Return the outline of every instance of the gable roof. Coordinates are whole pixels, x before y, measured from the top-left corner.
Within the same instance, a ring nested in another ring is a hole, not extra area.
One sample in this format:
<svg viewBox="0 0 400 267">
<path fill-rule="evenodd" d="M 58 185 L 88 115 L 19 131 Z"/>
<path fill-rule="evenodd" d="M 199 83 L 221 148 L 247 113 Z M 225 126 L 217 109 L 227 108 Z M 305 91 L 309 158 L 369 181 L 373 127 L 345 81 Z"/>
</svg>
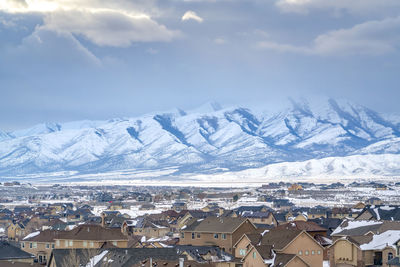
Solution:
<svg viewBox="0 0 400 267">
<path fill-rule="evenodd" d="M 67 231 L 60 234 L 56 239 L 80 240 L 94 240 L 98 241 L 119 240 L 128 240 L 128 237 L 122 234 L 121 230 L 118 228 L 111 228 L 113 229 L 104 228 L 98 225 L 79 225 L 79 226 L 70 231 Z"/>
<path fill-rule="evenodd" d="M 185 228 L 184 231 L 196 232 L 217 233 L 232 233 L 247 220 L 250 223 L 252 223 L 245 218 L 221 217 L 209 217 L 202 220 L 197 220 L 192 223 Z M 254 229 L 256 227 L 253 225 Z"/>
<path fill-rule="evenodd" d="M 325 232 L 328 230 L 327 229 L 320 226 L 316 223 L 311 221 L 294 221 L 289 223 L 281 224 L 275 228 L 278 229 L 292 229 L 303 230 L 307 232 Z"/>
<path fill-rule="evenodd" d="M 21 259 L 27 259 L 34 258 L 34 255 L 31 254 L 24 251 L 18 247 L 16 247 L 7 242 L 0 242 L 0 260 L 4 260 Z"/>
<path fill-rule="evenodd" d="M 52 230 L 48 229 L 48 230 L 41 231 L 38 235 L 34 235 L 30 237 L 29 238 L 29 234 L 26 239 L 25 237 L 23 240 L 24 241 L 43 242 L 54 242 L 54 239 L 56 239 L 62 234 L 66 232 L 62 231 Z"/>
<path fill-rule="evenodd" d="M 368 212 L 372 215 L 372 219 L 378 220 L 397 221 L 399 221 L 400 219 L 400 206 L 394 205 L 368 205 L 364 207 L 364 208 L 356 218 L 356 219 L 360 217 L 363 213 Z"/>
</svg>

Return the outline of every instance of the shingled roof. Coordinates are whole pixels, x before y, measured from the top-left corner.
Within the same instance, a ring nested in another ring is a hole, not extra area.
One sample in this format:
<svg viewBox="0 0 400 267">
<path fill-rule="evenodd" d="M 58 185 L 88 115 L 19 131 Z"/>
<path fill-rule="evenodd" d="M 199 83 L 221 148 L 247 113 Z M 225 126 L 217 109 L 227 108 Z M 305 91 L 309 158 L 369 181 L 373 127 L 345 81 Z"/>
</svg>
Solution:
<svg viewBox="0 0 400 267">
<path fill-rule="evenodd" d="M 59 235 L 56 239 L 79 240 L 94 240 L 98 241 L 119 240 L 128 240 L 128 237 L 122 234 L 121 230 L 119 228 L 107 229 L 109 228 L 104 228 L 98 225 L 79 225 L 79 226 L 70 231 L 67 231 Z"/>
<path fill-rule="evenodd" d="M 276 229 L 292 229 L 303 230 L 307 232 L 325 232 L 328 230 L 327 229 L 320 226 L 316 223 L 311 221 L 293 221 L 293 222 L 282 224 L 276 227 Z"/>
<path fill-rule="evenodd" d="M 299 235 L 303 232 L 302 230 L 292 229 L 277 229 L 275 228 L 264 234 L 261 240 L 261 245 L 271 245 L 275 247 L 273 248 L 277 250 L 281 250 L 283 249 Z"/>
<path fill-rule="evenodd" d="M 198 220 L 187 226 L 184 231 L 196 232 L 217 233 L 232 233 L 242 224 L 248 219 L 244 218 L 222 217 L 209 217 L 202 220 Z"/>
<path fill-rule="evenodd" d="M 24 251 L 18 247 L 13 246 L 7 242 L 0 242 L 0 260 L 4 260 L 23 259 L 27 259 L 34 258 L 35 256 L 31 254 Z"/>
<path fill-rule="evenodd" d="M 61 234 L 65 233 L 64 231 L 50 230 L 49 229 L 47 230 L 41 231 L 38 235 L 34 235 L 31 237 L 27 236 L 27 238 L 24 238 L 23 241 L 43 242 L 54 242 L 54 239 L 57 239 L 60 235 Z"/>
</svg>

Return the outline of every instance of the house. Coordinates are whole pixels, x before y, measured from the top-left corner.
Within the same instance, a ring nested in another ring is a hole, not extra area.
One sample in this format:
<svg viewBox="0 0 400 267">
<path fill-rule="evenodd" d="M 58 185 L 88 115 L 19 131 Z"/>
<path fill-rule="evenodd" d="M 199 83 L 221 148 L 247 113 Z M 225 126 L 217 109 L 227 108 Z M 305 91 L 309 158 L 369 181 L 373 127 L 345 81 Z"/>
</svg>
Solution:
<svg viewBox="0 0 400 267">
<path fill-rule="evenodd" d="M 217 246 L 231 254 L 233 246 L 236 242 L 243 234 L 255 232 L 257 228 L 248 219 L 244 218 L 220 217 L 208 217 L 208 218 L 196 220 L 191 224 L 186 227 L 181 229 L 181 238 L 179 244 L 182 245 L 205 246 Z"/>
<path fill-rule="evenodd" d="M 167 221 L 163 220 L 152 220 L 147 217 L 142 217 L 134 220 L 125 220 L 122 226 L 122 232 L 128 235 L 139 235 L 144 236 L 147 238 L 157 238 L 166 236 L 171 230 Z"/>
<path fill-rule="evenodd" d="M 255 212 L 247 211 L 242 213 L 241 217 L 246 218 L 247 218 L 254 224 L 259 224 L 278 225 L 278 223 L 274 215 L 271 211 L 263 212 Z"/>
<path fill-rule="evenodd" d="M 45 264 L 50 257 L 52 249 L 56 248 L 55 247 L 55 238 L 59 236 L 63 232 L 54 230 L 45 230 L 43 231 L 33 232 L 22 239 L 20 243 L 21 249 L 35 256 L 37 262 L 41 264 Z"/>
<path fill-rule="evenodd" d="M 335 218 L 340 219 L 351 218 L 355 218 L 358 216 L 358 212 L 353 210 L 354 209 L 343 207 L 333 207 L 330 212 L 329 210 L 327 213 L 328 218 Z"/>
<path fill-rule="evenodd" d="M 339 266 L 340 264 L 344 266 L 389 266 L 388 261 L 392 260 L 398 253 L 398 249 L 400 237 L 400 222 L 386 221 L 351 221 L 345 220 L 332 234 L 334 242 L 330 247 L 330 262 L 331 266 Z"/>
<path fill-rule="evenodd" d="M 290 257 L 294 260 L 294 256 L 300 257 L 301 261 L 295 260 L 300 266 L 322 267 L 323 261 L 323 247 L 310 235 L 306 231 L 294 229 L 276 229 L 276 228 L 257 235 L 250 235 L 246 234 L 241 237 L 235 245 L 235 257 L 241 258 L 244 263 L 244 266 L 253 266 L 257 258 L 258 260 L 258 266 L 265 266 L 266 263 L 271 264 L 273 263 L 271 257 L 275 254 L 276 256 L 281 253 L 281 258 Z M 262 258 L 264 265 L 259 265 Z M 290 265 L 285 266 L 297 266 L 293 263 Z"/>
<path fill-rule="evenodd" d="M 175 211 L 179 212 L 183 210 L 186 210 L 187 208 L 187 206 L 185 202 L 175 202 L 174 204 L 173 202 L 172 209 Z"/>
<path fill-rule="evenodd" d="M 289 188 L 288 186 L 288 191 L 296 191 L 303 190 L 303 187 L 301 185 L 297 184 L 292 184 Z"/>
<path fill-rule="evenodd" d="M 3 263 L 7 262 L 14 263 L 33 263 L 35 256 L 31 254 L 24 251 L 18 247 L 14 246 L 9 243 L 5 241 L 1 241 L 0 244 L 0 266 L 3 266 Z"/>
<path fill-rule="evenodd" d="M 180 265 L 175 263 L 179 262 L 180 256 L 175 248 L 142 248 L 120 249 L 115 248 L 113 249 L 78 249 L 74 250 L 62 249 L 58 249 L 53 251 L 48 264 L 49 267 L 60 267 L 83 266 L 87 266 L 90 260 L 94 257 L 96 257 L 98 261 L 97 267 L 122 267 L 145 266 L 152 267 L 156 266 L 175 267 Z M 163 264 L 170 261 L 174 261 L 174 265 Z M 150 261 L 150 266 L 147 265 Z"/>
<path fill-rule="evenodd" d="M 288 210 L 290 209 L 295 205 L 288 200 L 288 199 L 274 199 L 273 202 L 273 206 L 275 209 L 284 210 Z"/>
<path fill-rule="evenodd" d="M 128 241 L 128 237 L 122 233 L 120 228 L 114 228 L 110 229 L 97 225 L 87 225 L 83 224 L 69 231 L 61 233 L 58 237 L 55 238 L 55 249 L 61 249 L 68 248 L 66 249 L 87 248 L 100 248 L 106 242 L 110 242 L 116 247 L 122 248 L 126 248 Z"/>
<path fill-rule="evenodd" d="M 18 222 L 16 223 L 11 223 L 7 229 L 7 236 L 9 240 L 18 241 L 23 237 L 27 234 L 26 233 L 25 226 L 23 222 Z"/>
<path fill-rule="evenodd" d="M 380 198 L 376 197 L 371 197 L 373 198 L 369 198 L 366 202 L 366 205 L 382 205 L 383 203 L 383 202 Z"/>
<path fill-rule="evenodd" d="M 269 245 L 258 245 L 256 246 L 252 246 L 249 251 L 244 257 L 241 261 L 243 262 L 243 267 L 267 267 L 271 266 L 290 267 L 309 267 L 309 265 L 301 258 L 295 254 L 275 253 L 273 246 Z"/>
<path fill-rule="evenodd" d="M 400 221 L 400 206 L 388 205 L 367 205 L 359 214 L 355 219 L 356 220 L 379 220 L 396 221 Z"/>
</svg>

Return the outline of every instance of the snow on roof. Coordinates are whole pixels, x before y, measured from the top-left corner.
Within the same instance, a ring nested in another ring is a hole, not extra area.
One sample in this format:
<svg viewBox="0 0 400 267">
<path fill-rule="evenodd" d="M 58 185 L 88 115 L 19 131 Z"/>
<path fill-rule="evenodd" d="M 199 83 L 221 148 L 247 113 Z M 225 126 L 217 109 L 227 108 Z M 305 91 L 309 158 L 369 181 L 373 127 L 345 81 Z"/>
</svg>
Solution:
<svg viewBox="0 0 400 267">
<path fill-rule="evenodd" d="M 391 246 L 396 249 L 395 243 L 400 239 L 400 231 L 398 230 L 390 230 L 378 235 L 374 235 L 372 240 L 369 243 L 361 245 L 360 248 L 363 250 L 381 250 L 388 246 Z"/>
<path fill-rule="evenodd" d="M 92 267 L 96 265 L 108 252 L 109 251 L 105 250 L 103 251 L 99 254 L 91 258 L 87 264 L 86 263 L 86 267 Z"/>
<path fill-rule="evenodd" d="M 366 226 L 370 226 L 378 224 L 382 224 L 384 222 L 374 221 L 365 221 L 361 220 L 361 221 L 345 221 L 334 230 L 331 235 L 339 234 L 341 232 L 345 230 L 348 230 Z M 347 222 L 347 226 L 343 227 L 343 223 L 344 224 Z"/>
<path fill-rule="evenodd" d="M 34 232 L 29 234 L 22 239 L 25 240 L 36 236 L 40 234 L 40 231 L 36 231 L 38 232 Z"/>
<path fill-rule="evenodd" d="M 396 209 L 394 208 L 396 207 L 385 206 L 381 206 L 380 209 L 388 211 Z"/>
</svg>

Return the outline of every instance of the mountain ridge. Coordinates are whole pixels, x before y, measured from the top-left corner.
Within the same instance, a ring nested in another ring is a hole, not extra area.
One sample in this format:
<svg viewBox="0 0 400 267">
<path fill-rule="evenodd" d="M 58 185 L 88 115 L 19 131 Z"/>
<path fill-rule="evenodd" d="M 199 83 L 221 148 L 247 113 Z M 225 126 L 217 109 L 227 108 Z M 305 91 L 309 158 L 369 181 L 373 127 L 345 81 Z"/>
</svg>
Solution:
<svg viewBox="0 0 400 267">
<path fill-rule="evenodd" d="M 214 102 L 196 109 L 185 111 L 181 109 L 151 113 L 136 117 L 98 121 L 85 120 L 65 123 L 46 123 L 37 125 L 31 128 L 12 132 L 0 132 L 0 175 L 16 175 L 68 171 L 76 171 L 80 173 L 94 173 L 128 169 L 157 169 L 177 166 L 180 173 L 190 172 L 207 173 L 217 168 L 233 171 L 239 171 L 251 168 L 260 168 L 269 164 L 303 161 L 333 157 L 374 154 L 400 154 L 400 120 L 398 116 L 381 114 L 363 106 L 344 100 L 327 99 L 315 101 L 290 99 L 289 104 L 280 110 L 254 109 L 240 106 L 224 107 Z"/>
</svg>

